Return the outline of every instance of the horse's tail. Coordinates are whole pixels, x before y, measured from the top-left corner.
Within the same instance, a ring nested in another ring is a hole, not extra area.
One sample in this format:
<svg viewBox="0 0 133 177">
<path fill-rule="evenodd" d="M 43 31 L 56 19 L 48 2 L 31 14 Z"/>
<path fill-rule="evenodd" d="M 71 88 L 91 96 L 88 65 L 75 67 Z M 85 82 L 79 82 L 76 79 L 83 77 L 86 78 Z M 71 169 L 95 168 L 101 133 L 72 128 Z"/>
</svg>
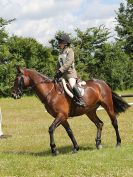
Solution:
<svg viewBox="0 0 133 177">
<path fill-rule="evenodd" d="M 112 91 L 112 95 L 114 110 L 116 114 L 118 114 L 122 112 L 125 112 L 130 106 L 127 102 L 122 99 L 122 97 L 121 97 L 117 94 L 113 92 Z"/>
</svg>

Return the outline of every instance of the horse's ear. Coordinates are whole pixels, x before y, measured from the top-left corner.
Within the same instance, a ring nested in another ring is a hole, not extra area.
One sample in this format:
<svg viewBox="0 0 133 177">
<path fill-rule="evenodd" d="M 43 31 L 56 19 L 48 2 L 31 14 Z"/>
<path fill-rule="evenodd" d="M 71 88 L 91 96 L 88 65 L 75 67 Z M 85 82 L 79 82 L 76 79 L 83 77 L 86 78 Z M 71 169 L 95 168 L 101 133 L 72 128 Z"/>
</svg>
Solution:
<svg viewBox="0 0 133 177">
<path fill-rule="evenodd" d="M 23 75 L 24 71 L 20 66 L 16 66 L 17 71 L 18 73 L 22 73 Z"/>
</svg>

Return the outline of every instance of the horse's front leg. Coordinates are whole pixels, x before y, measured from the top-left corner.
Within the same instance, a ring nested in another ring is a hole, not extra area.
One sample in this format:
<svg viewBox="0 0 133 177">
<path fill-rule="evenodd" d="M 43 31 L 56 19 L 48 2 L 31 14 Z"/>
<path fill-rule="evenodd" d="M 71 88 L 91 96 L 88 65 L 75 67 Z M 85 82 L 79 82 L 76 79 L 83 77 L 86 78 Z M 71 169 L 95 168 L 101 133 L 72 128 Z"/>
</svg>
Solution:
<svg viewBox="0 0 133 177">
<path fill-rule="evenodd" d="M 63 116 L 59 115 L 53 122 L 49 128 L 50 139 L 50 143 L 51 151 L 53 155 L 57 155 L 59 153 L 57 149 L 56 148 L 55 142 L 54 139 L 54 130 L 60 125 L 63 120 Z"/>
<path fill-rule="evenodd" d="M 62 121 L 62 125 L 65 129 L 73 144 L 73 153 L 76 153 L 79 149 L 79 147 L 74 136 L 69 124 L 67 120 L 63 122 Z"/>
</svg>

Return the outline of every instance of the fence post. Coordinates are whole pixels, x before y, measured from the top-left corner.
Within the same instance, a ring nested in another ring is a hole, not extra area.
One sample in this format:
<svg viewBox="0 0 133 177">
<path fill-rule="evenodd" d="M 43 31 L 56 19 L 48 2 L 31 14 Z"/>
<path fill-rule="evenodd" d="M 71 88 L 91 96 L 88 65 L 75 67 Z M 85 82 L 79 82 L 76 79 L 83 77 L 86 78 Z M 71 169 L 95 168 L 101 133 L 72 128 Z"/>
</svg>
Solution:
<svg viewBox="0 0 133 177">
<path fill-rule="evenodd" d="M 2 127 L 2 115 L 1 106 L 0 108 L 0 138 L 3 134 Z"/>
</svg>

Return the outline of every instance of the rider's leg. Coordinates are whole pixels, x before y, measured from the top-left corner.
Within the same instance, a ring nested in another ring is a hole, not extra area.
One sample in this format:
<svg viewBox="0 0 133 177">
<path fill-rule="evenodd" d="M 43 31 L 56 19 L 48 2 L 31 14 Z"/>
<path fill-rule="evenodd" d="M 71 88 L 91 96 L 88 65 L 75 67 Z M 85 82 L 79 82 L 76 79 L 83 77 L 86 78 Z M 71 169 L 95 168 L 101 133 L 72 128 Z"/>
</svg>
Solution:
<svg viewBox="0 0 133 177">
<path fill-rule="evenodd" d="M 68 80 L 72 89 L 74 93 L 74 96 L 79 99 L 76 99 L 76 103 L 80 106 L 85 106 L 85 104 L 82 97 L 80 92 L 77 86 L 76 85 L 76 79 L 74 78 L 69 78 Z"/>
<path fill-rule="evenodd" d="M 71 87 L 73 89 L 76 84 L 76 79 L 74 78 L 69 78 L 68 80 Z"/>
</svg>

